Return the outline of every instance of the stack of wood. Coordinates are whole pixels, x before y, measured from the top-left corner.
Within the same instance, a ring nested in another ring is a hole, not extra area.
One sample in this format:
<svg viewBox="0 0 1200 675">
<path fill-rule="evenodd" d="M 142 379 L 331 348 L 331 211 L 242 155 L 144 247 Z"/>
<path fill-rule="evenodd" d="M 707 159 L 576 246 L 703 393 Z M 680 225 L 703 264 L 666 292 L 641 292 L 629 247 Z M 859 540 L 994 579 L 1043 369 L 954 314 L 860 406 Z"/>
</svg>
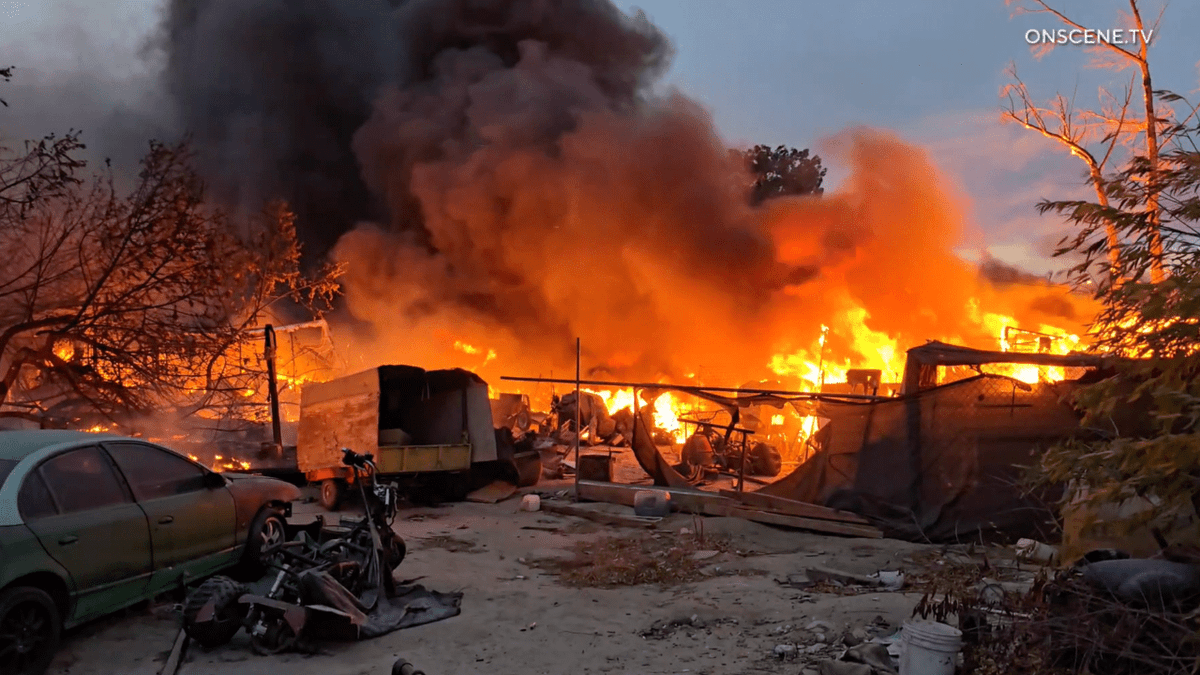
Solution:
<svg viewBox="0 0 1200 675">
<path fill-rule="evenodd" d="M 882 532 L 859 515 L 822 506 L 755 492 L 741 492 L 726 490 L 715 493 L 692 488 L 671 488 L 627 485 L 580 480 L 578 486 L 578 500 L 583 501 L 596 501 L 634 506 L 634 494 L 640 491 L 653 490 L 669 493 L 669 501 L 675 511 L 716 516 L 736 517 L 751 521 L 827 534 L 869 538 L 882 538 Z"/>
</svg>

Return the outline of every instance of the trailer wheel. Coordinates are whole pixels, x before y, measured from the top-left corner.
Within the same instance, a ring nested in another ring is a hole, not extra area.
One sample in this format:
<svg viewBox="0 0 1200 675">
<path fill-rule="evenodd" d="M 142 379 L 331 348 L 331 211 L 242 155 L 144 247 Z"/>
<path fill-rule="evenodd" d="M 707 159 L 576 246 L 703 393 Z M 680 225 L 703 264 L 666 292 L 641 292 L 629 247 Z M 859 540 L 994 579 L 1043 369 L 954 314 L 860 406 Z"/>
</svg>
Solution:
<svg viewBox="0 0 1200 675">
<path fill-rule="evenodd" d="M 328 511 L 335 511 L 339 508 L 345 497 L 346 487 L 344 482 L 338 479 L 330 478 L 322 481 L 320 485 L 320 494 L 319 501 L 320 505 Z"/>
</svg>

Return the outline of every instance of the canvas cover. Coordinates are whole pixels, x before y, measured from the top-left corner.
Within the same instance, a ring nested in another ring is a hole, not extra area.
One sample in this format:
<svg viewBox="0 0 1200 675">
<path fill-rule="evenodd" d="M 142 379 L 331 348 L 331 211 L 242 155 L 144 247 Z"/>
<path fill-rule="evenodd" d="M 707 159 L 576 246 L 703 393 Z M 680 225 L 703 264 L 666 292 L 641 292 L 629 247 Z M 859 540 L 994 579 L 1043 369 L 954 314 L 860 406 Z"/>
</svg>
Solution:
<svg viewBox="0 0 1200 675">
<path fill-rule="evenodd" d="M 1088 369 L 1104 366 L 1100 358 L 1086 355 L 1061 356 L 984 351 L 932 343 L 909 351 L 906 395 L 872 403 L 820 403 L 816 413 L 830 421 L 817 433 L 818 452 L 789 475 L 764 488 L 760 492 L 860 513 L 876 522 L 890 535 L 918 541 L 948 541 L 976 539 L 981 532 L 1000 532 L 1010 536 L 1046 536 L 1051 530 L 1053 493 L 1030 494 L 1021 484 L 1023 468 L 1036 462 L 1042 451 L 1079 431 L 1079 417 L 1066 399 Z M 1028 384 L 1004 375 L 974 372 L 971 368 L 990 364 L 1015 362 L 1063 369 L 1069 380 Z M 966 369 L 975 374 L 941 385 L 928 368 Z"/>
</svg>

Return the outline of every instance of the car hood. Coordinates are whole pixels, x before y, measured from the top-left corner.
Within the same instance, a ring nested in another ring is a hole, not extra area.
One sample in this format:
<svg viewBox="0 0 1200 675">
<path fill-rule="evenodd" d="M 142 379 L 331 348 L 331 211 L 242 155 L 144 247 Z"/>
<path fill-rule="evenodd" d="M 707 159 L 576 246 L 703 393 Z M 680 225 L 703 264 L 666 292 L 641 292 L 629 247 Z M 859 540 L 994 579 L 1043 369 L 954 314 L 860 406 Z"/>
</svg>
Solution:
<svg viewBox="0 0 1200 675">
<path fill-rule="evenodd" d="M 266 499 L 277 499 L 283 501 L 293 501 L 299 499 L 301 495 L 300 489 L 290 483 L 277 479 L 260 475 L 228 472 L 222 474 L 229 482 L 229 488 L 238 493 L 259 493 Z"/>
</svg>

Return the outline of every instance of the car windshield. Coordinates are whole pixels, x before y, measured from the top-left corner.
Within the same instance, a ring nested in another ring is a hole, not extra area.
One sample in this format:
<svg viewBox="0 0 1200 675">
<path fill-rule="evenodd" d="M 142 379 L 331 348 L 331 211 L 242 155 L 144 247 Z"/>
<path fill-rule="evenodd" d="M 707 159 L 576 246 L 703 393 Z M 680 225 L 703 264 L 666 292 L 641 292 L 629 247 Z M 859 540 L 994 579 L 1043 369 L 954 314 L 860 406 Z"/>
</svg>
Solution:
<svg viewBox="0 0 1200 675">
<path fill-rule="evenodd" d="M 16 465 L 18 461 L 10 460 L 0 459 L 0 487 L 4 484 L 5 480 Z"/>
</svg>

